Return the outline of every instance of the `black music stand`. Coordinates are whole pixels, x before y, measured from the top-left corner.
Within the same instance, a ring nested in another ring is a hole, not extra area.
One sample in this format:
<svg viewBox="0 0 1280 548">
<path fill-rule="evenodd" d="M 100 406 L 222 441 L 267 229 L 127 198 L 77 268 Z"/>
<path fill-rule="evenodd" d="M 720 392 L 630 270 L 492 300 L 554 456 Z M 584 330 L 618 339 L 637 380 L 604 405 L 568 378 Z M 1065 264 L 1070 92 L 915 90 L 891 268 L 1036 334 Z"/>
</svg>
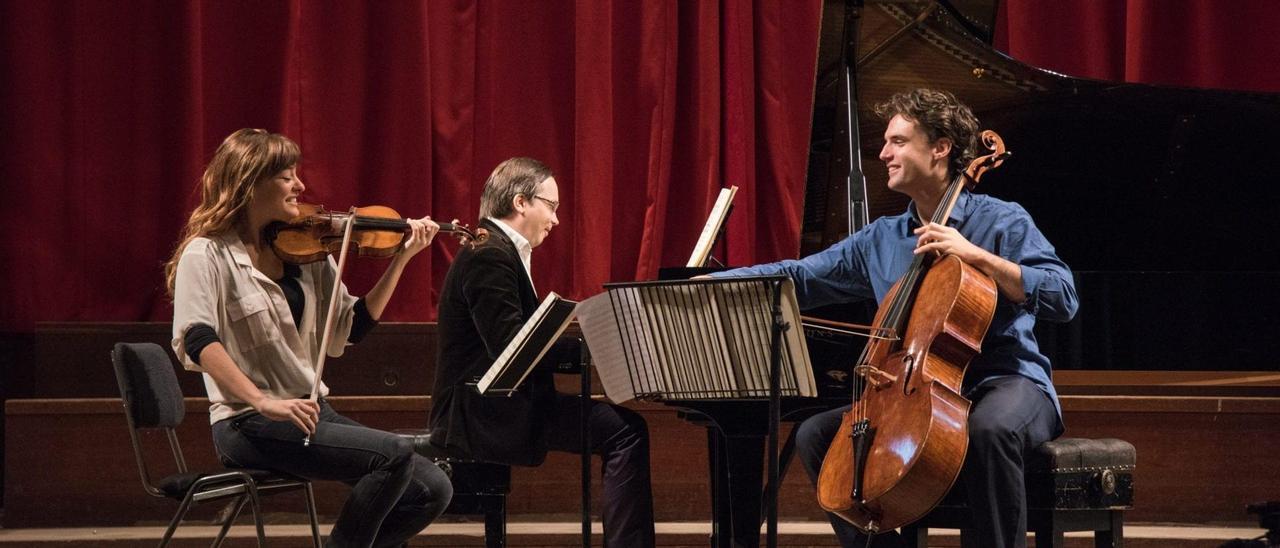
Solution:
<svg viewBox="0 0 1280 548">
<path fill-rule="evenodd" d="M 817 393 L 803 337 L 787 333 L 800 320 L 790 279 L 782 275 L 733 278 L 606 284 L 607 292 L 582 302 L 578 312 L 583 332 L 594 353 L 597 368 L 609 398 L 619 403 L 633 398 L 661 400 L 676 405 L 717 400 L 768 399 L 769 407 L 767 522 L 767 546 L 777 546 L 778 439 L 781 395 L 812 396 Z"/>
<path fill-rule="evenodd" d="M 552 346 L 573 318 L 577 302 L 563 298 L 551 291 L 537 309 L 516 334 L 492 365 L 476 384 L 477 391 L 484 396 L 504 395 L 509 396 L 514 392 Z"/>
<path fill-rule="evenodd" d="M 487 371 L 475 385 L 476 389 L 483 397 L 508 397 L 515 392 L 523 381 L 550 351 L 573 318 L 577 302 L 562 298 L 554 292 L 550 292 L 537 309 Z M 581 438 L 582 542 L 585 548 L 591 547 L 590 490 L 590 441 L 587 417 L 589 410 L 590 388 L 590 355 L 585 344 L 580 344 L 577 360 L 580 367 L 581 384 L 580 431 Z"/>
</svg>

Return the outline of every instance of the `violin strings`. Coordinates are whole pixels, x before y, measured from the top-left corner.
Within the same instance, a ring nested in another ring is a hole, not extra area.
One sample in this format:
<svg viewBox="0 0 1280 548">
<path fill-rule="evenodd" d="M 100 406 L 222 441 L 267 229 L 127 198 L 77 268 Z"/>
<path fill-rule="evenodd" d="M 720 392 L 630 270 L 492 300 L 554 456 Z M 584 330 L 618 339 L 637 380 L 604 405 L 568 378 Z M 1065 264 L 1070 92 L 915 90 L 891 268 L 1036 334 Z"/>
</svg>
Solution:
<svg viewBox="0 0 1280 548">
<path fill-rule="evenodd" d="M 400 219 L 376 217 L 356 216 L 356 226 L 363 229 L 404 230 L 410 227 L 406 220 Z M 438 223 L 441 232 L 467 232 L 466 228 L 456 224 L 447 222 Z"/>
<path fill-rule="evenodd" d="M 355 221 L 356 226 L 360 228 L 369 229 L 402 230 L 409 226 L 407 222 L 402 219 L 397 219 L 378 217 L 356 216 Z"/>
</svg>

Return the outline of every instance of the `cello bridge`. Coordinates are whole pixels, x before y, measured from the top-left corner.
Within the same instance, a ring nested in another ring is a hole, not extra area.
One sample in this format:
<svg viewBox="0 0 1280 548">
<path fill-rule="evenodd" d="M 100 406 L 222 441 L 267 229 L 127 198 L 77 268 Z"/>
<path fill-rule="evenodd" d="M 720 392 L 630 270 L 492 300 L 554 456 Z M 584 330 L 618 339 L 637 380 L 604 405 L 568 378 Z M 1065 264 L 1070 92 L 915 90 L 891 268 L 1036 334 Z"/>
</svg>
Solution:
<svg viewBox="0 0 1280 548">
<path fill-rule="evenodd" d="M 867 364 L 863 364 L 854 367 L 854 373 L 864 377 L 870 384 L 874 388 L 881 389 L 897 381 L 897 377 L 871 365 Z"/>
</svg>

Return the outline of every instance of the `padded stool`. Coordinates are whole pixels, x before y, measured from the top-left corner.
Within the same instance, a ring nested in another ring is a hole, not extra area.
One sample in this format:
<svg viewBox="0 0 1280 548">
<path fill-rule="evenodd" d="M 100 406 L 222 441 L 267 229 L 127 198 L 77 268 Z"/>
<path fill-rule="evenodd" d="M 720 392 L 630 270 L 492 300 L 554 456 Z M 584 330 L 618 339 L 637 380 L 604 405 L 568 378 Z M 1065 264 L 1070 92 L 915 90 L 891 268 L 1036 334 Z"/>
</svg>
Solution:
<svg viewBox="0 0 1280 548">
<path fill-rule="evenodd" d="M 489 548 L 505 547 L 506 522 L 505 507 L 506 498 L 511 486 L 511 468 L 507 465 L 479 461 L 464 455 L 453 453 L 442 447 L 432 444 L 429 430 L 414 429 L 410 430 L 395 430 L 396 433 L 411 440 L 416 453 L 430 459 L 451 478 L 454 491 L 453 498 L 444 513 L 458 515 L 483 515 L 485 522 L 485 545 Z"/>
<path fill-rule="evenodd" d="M 1034 532 L 1036 548 L 1062 548 L 1064 541 L 1064 533 L 1072 531 L 1094 531 L 1095 548 L 1121 548 L 1123 544 L 1123 511 L 1132 507 L 1133 495 L 1132 474 L 1136 464 L 1136 450 L 1132 444 L 1119 439 L 1094 439 L 1064 438 L 1043 444 L 1033 451 L 1026 464 L 1026 481 L 1028 512 L 1028 530 Z M 929 527 L 964 529 L 971 520 L 970 511 L 958 489 L 954 489 L 935 509 L 919 521 L 903 528 L 903 536 L 910 548 L 926 548 Z"/>
</svg>

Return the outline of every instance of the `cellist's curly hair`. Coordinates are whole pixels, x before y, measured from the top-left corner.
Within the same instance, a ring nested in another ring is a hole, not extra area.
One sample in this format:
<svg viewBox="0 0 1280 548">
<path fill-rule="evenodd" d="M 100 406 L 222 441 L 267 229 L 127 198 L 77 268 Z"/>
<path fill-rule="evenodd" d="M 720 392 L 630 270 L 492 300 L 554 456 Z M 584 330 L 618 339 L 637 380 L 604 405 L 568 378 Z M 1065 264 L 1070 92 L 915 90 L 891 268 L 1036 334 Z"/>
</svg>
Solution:
<svg viewBox="0 0 1280 548">
<path fill-rule="evenodd" d="M 886 123 L 896 115 L 900 115 L 924 130 L 931 145 L 941 138 L 948 138 L 952 143 L 952 150 L 948 159 L 949 177 L 959 176 L 976 156 L 978 148 L 977 138 L 979 124 L 971 109 L 962 103 L 952 94 L 946 91 L 919 88 L 909 91 L 897 93 L 884 102 L 875 106 L 875 113 Z"/>
<path fill-rule="evenodd" d="M 191 214 L 183 230 L 181 238 L 170 259 L 165 265 L 166 287 L 169 296 L 173 297 L 177 265 L 187 245 L 195 238 L 222 234 L 246 220 L 247 210 L 259 183 L 269 180 L 285 169 L 296 166 L 300 158 L 299 146 L 287 137 L 260 129 L 245 128 L 234 132 L 224 140 L 215 152 L 201 179 L 201 201 Z"/>
</svg>

